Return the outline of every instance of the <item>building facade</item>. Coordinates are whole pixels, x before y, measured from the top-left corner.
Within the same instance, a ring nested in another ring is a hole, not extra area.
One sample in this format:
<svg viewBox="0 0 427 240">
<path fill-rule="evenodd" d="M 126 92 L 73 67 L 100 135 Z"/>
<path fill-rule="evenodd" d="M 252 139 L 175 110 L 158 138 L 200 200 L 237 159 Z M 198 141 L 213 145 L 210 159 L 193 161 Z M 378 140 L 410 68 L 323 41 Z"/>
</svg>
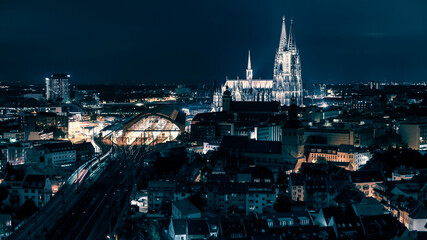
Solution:
<svg viewBox="0 0 427 240">
<path fill-rule="evenodd" d="M 402 140 L 407 143 L 409 148 L 411 148 L 415 150 L 426 150 L 427 148 L 427 124 L 420 121 L 420 123 L 404 123 L 400 125 L 399 129 L 399 133 L 402 137 Z"/>
<path fill-rule="evenodd" d="M 313 162 L 313 163 L 325 161 L 329 162 L 344 163 L 349 163 L 341 166 L 351 171 L 355 171 L 364 165 L 373 155 L 366 149 L 354 147 L 353 145 L 342 145 L 338 146 L 330 145 L 309 145 L 306 150 L 308 157 L 308 162 Z"/>
<path fill-rule="evenodd" d="M 62 74 L 54 74 L 49 78 L 45 78 L 46 84 L 46 98 L 47 100 L 51 100 L 57 102 L 69 103 L 71 99 L 70 100 L 70 96 L 69 81 L 70 75 Z"/>
<path fill-rule="evenodd" d="M 174 191 L 175 193 L 175 188 L 176 184 L 175 181 L 161 180 L 157 181 L 150 181 L 148 184 L 148 210 L 150 211 L 159 210 L 167 206 L 172 204 L 173 196 Z"/>
<path fill-rule="evenodd" d="M 293 98 L 298 106 L 303 105 L 303 94 L 300 57 L 299 52 L 296 46 L 293 28 L 293 20 L 291 23 L 289 36 L 287 35 L 286 30 L 285 18 L 283 16 L 282 28 L 279 46 L 276 53 L 273 74 L 273 79 L 253 79 L 253 70 L 251 65 L 250 52 L 248 58 L 248 65 L 246 71 L 246 79 L 227 79 L 224 85 L 214 93 L 213 100 L 213 111 L 220 111 L 223 107 L 222 93 L 228 89 L 231 93 L 233 101 L 277 101 L 284 105 L 290 106 Z"/>
<path fill-rule="evenodd" d="M 37 207 L 41 207 L 45 205 L 45 204 L 49 202 L 52 196 L 52 184 L 50 180 L 47 176 L 43 175 L 39 175 L 27 174 L 20 190 L 20 206 L 22 206 L 26 200 L 32 199 Z"/>
<path fill-rule="evenodd" d="M 25 156 L 25 162 L 29 164 L 34 164 L 40 166 L 55 166 L 66 167 L 75 166 L 77 159 L 77 153 L 76 149 L 71 142 L 62 142 L 60 143 L 53 143 L 45 144 L 41 146 L 35 146 L 37 147 L 27 149 Z"/>
</svg>

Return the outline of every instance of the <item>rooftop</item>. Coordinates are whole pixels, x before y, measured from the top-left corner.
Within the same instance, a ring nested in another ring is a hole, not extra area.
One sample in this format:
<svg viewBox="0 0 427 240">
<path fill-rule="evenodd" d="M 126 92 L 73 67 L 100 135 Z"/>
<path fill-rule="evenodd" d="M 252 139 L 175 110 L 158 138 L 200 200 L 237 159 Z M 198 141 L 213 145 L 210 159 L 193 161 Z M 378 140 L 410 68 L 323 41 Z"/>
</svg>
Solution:
<svg viewBox="0 0 427 240">
<path fill-rule="evenodd" d="M 197 213 L 201 212 L 200 211 L 192 202 L 187 199 L 183 199 L 183 200 L 174 201 L 173 204 L 183 215 L 187 215 Z"/>
<path fill-rule="evenodd" d="M 45 175 L 30 175 L 30 174 L 26 176 L 24 181 L 22 185 L 22 188 L 31 189 L 40 189 L 44 188 L 45 183 L 47 178 Z"/>
<path fill-rule="evenodd" d="M 276 101 L 268 102 L 259 102 L 251 101 L 253 102 L 245 101 L 233 101 L 231 102 L 230 111 L 233 112 L 270 112 L 274 113 L 280 111 L 280 103 Z"/>
</svg>

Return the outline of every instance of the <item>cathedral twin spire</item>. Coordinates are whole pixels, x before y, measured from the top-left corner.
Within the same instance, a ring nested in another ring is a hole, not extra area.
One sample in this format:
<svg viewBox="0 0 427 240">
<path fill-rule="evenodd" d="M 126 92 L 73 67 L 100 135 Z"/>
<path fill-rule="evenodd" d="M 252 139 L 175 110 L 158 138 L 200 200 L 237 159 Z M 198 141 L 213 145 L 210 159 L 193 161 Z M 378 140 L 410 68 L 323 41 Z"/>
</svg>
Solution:
<svg viewBox="0 0 427 240">
<path fill-rule="evenodd" d="M 291 18 L 291 25 L 290 23 L 289 33 L 287 34 L 286 30 L 286 26 L 285 17 L 283 17 L 282 22 L 282 29 L 280 39 L 279 48 L 277 49 L 274 69 L 273 76 L 274 83 L 278 91 L 276 93 L 276 100 L 277 100 L 286 105 L 291 105 L 291 100 L 294 99 L 296 100 L 296 105 L 300 105 L 303 103 L 302 98 L 303 97 L 302 90 L 302 84 L 299 58 L 299 54 L 297 50 L 296 45 L 293 26 L 293 21 Z"/>
<path fill-rule="evenodd" d="M 281 52 L 288 50 L 296 50 L 296 46 L 293 28 L 293 19 L 291 19 L 291 23 L 290 27 L 289 38 L 287 38 L 286 29 L 285 18 L 283 15 L 282 22 L 282 27 L 280 40 L 279 47 L 278 51 Z"/>
<path fill-rule="evenodd" d="M 289 39 L 287 36 L 286 29 L 285 16 L 283 16 L 282 21 L 282 25 L 281 34 L 278 52 L 283 52 L 287 50 L 296 51 L 296 46 L 293 28 L 293 19 L 291 19 L 291 22 L 289 34 Z M 253 78 L 253 71 L 251 68 L 251 64 L 250 51 L 249 49 L 248 56 L 248 65 L 246 71 L 246 79 L 248 80 L 252 80 Z"/>
<path fill-rule="evenodd" d="M 289 32 L 287 32 L 285 17 L 283 17 L 279 47 L 277 50 L 274 63 L 273 79 L 269 80 L 265 79 L 253 80 L 253 72 L 250 51 L 248 51 L 248 56 L 246 74 L 246 79 L 227 79 L 226 83 L 222 86 L 222 90 L 226 91 L 226 87 L 230 88 L 227 93 L 231 94 L 233 100 L 238 101 L 277 101 L 284 105 L 289 106 L 292 104 L 299 106 L 303 105 L 303 92 L 301 70 L 301 66 L 299 52 L 297 51 L 292 20 L 290 25 Z M 219 91 L 217 96 L 216 94 L 213 99 L 214 109 L 221 109 L 222 100 L 222 96 Z"/>
</svg>

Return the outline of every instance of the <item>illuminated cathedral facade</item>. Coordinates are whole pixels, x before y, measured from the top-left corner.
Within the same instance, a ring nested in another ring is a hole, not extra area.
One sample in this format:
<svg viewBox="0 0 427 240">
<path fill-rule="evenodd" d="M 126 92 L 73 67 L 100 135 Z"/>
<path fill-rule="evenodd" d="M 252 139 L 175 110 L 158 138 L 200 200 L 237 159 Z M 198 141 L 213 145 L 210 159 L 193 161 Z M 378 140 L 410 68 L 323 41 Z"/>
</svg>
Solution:
<svg viewBox="0 0 427 240">
<path fill-rule="evenodd" d="M 303 94 L 300 57 L 299 52 L 296 46 L 293 28 L 293 21 L 291 20 L 289 35 L 287 35 L 286 30 L 285 18 L 283 17 L 281 33 L 279 47 L 276 51 L 273 75 L 273 79 L 253 79 L 253 73 L 250 56 L 250 50 L 248 57 L 248 65 L 246 71 L 246 79 L 226 79 L 225 84 L 215 91 L 213 98 L 213 111 L 222 111 L 222 93 L 228 89 L 231 93 L 233 101 L 278 101 L 283 105 L 290 106 L 295 99 L 295 104 L 299 106 L 303 104 Z"/>
</svg>

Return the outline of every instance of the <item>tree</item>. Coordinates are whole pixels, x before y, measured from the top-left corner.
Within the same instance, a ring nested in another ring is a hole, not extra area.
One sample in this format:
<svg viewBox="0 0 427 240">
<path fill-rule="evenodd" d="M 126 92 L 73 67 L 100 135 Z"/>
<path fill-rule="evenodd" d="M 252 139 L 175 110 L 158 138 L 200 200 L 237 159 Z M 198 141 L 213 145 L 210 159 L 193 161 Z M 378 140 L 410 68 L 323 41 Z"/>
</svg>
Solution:
<svg viewBox="0 0 427 240">
<path fill-rule="evenodd" d="M 160 178 L 161 177 L 165 177 L 168 175 L 176 175 L 183 165 L 188 163 L 188 159 L 186 151 L 182 148 L 177 148 L 179 149 L 173 149 L 175 150 L 169 152 L 168 156 L 164 157 L 159 156 L 156 160 L 154 164 L 154 167 Z"/>
<path fill-rule="evenodd" d="M 407 143 L 403 142 L 401 135 L 392 132 L 388 132 L 384 134 L 379 136 L 374 139 L 371 145 L 372 148 L 378 148 L 385 149 L 391 146 L 392 147 L 396 148 L 397 147 L 407 147 Z"/>
<path fill-rule="evenodd" d="M 18 208 L 17 215 L 18 219 L 24 219 L 29 217 L 33 215 L 38 209 L 35 203 L 32 199 L 27 199 L 19 209 Z"/>
<path fill-rule="evenodd" d="M 159 240 L 161 239 L 159 233 L 158 229 L 157 228 L 157 224 L 151 221 L 149 227 L 149 235 L 151 238 L 151 239 L 155 240 Z"/>
<path fill-rule="evenodd" d="M 385 151 L 380 151 L 375 153 L 372 158 L 362 169 L 379 168 L 390 171 L 394 171 L 397 167 L 404 166 L 411 168 L 418 169 L 422 169 L 427 168 L 427 155 L 423 155 L 419 152 L 415 150 L 406 148 L 396 148 L 390 147 Z"/>
<path fill-rule="evenodd" d="M 10 164 L 10 162 L 8 162 L 5 168 L 5 172 L 7 173 L 11 173 L 13 170 L 13 165 Z"/>
<path fill-rule="evenodd" d="M 63 138 L 67 137 L 66 136 L 66 133 L 62 131 L 62 130 L 55 126 L 51 126 L 45 130 L 48 132 L 53 132 L 53 135 L 54 139 Z"/>
<path fill-rule="evenodd" d="M 380 102 L 385 105 L 386 103 L 387 105 L 388 100 L 386 95 L 384 94 L 382 94 L 380 98 Z"/>
<path fill-rule="evenodd" d="M 317 159 L 317 163 L 321 163 L 326 164 L 327 162 L 326 158 L 324 157 L 318 157 Z"/>
<path fill-rule="evenodd" d="M 276 201 L 274 204 L 274 208 L 276 212 L 286 212 L 290 211 L 292 204 L 292 203 L 288 196 L 287 196 L 283 194 L 279 194 L 277 198 L 276 197 Z"/>
<path fill-rule="evenodd" d="M 284 190 L 282 191 L 286 191 L 286 189 L 288 186 L 288 177 L 286 173 L 284 172 L 280 172 L 278 175 L 277 180 L 276 182 L 279 187 L 279 189 Z"/>
<path fill-rule="evenodd" d="M 9 192 L 6 186 L 4 185 L 0 185 L 0 206 L 4 200 L 8 197 Z"/>
</svg>

